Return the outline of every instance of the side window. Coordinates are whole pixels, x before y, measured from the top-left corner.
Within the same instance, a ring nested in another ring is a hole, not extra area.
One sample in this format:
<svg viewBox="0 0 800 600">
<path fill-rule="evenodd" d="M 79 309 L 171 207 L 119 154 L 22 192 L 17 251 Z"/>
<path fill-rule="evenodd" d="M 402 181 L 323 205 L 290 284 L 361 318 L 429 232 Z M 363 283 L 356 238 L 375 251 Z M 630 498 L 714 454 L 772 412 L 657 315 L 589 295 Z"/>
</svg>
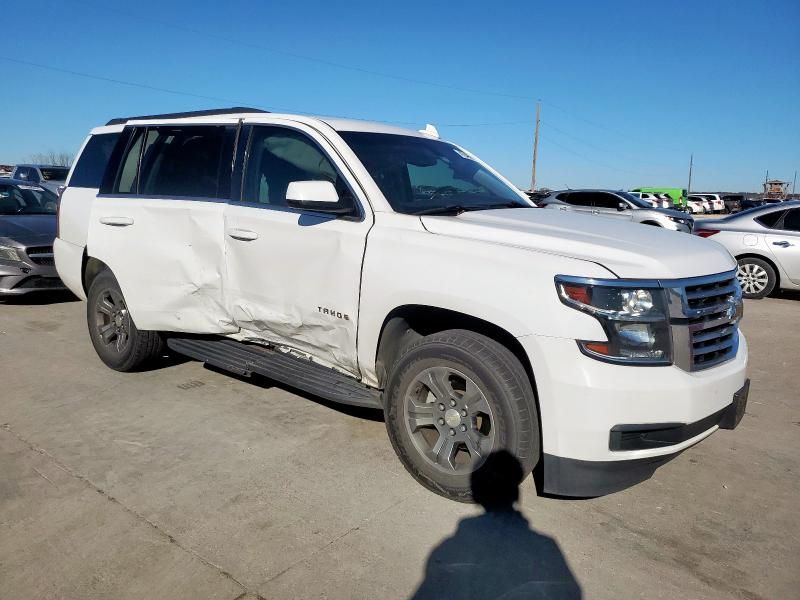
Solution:
<svg viewBox="0 0 800 600">
<path fill-rule="evenodd" d="M 587 193 L 583 192 L 571 192 L 565 200 L 568 203 L 575 206 L 580 206 L 587 207 L 591 206 L 591 195 Z"/>
<path fill-rule="evenodd" d="M 100 188 L 110 156 L 119 137 L 119 133 L 93 135 L 87 143 L 78 160 L 69 182 L 69 187 L 92 188 Z"/>
<path fill-rule="evenodd" d="M 624 202 L 619 198 L 611 194 L 603 193 L 595 193 L 593 196 L 593 206 L 597 208 L 610 209 L 616 210 L 620 202 Z"/>
<path fill-rule="evenodd" d="M 778 210 L 763 215 L 754 219 L 756 221 L 762 225 L 768 228 L 774 228 L 778 222 L 785 211 Z"/>
<path fill-rule="evenodd" d="M 789 211 L 786 215 L 783 222 L 783 229 L 791 231 L 795 231 L 800 232 L 800 209 L 796 208 Z"/>
<path fill-rule="evenodd" d="M 228 198 L 230 194 L 230 184 L 234 128 L 222 126 L 160 126 L 148 128 L 142 153 L 138 191 L 139 195 L 162 196 L 178 196 L 204 198 Z"/>
<path fill-rule="evenodd" d="M 20 180 L 29 181 L 29 169 L 25 167 L 18 167 L 14 174 L 14 178 Z"/>
<path fill-rule="evenodd" d="M 125 150 L 112 192 L 118 194 L 137 194 L 137 174 L 143 139 L 145 133 L 145 129 L 141 128 L 135 130 L 126 150 Z"/>
<path fill-rule="evenodd" d="M 32 183 L 39 183 L 41 180 L 38 170 L 35 168 L 28 168 L 28 180 Z"/>
<path fill-rule="evenodd" d="M 325 153 L 315 142 L 299 131 L 281 127 L 257 126 L 252 129 L 244 178 L 242 201 L 281 207 L 287 206 L 286 193 L 289 183 L 296 181 L 328 181 L 334 184 L 341 202 L 354 206 L 352 195 L 344 180 Z"/>
<path fill-rule="evenodd" d="M 561 193 L 556 196 L 556 199 L 562 202 L 564 202 L 569 203 L 570 193 L 568 192 L 564 192 L 566 193 Z"/>
</svg>

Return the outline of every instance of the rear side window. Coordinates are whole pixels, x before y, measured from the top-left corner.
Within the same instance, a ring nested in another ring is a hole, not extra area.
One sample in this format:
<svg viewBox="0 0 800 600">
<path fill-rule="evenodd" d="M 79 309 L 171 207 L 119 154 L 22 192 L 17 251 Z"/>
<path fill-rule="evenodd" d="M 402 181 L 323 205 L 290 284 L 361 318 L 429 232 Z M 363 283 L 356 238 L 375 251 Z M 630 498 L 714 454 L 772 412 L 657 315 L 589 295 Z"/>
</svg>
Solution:
<svg viewBox="0 0 800 600">
<path fill-rule="evenodd" d="M 791 209 L 788 213 L 784 219 L 783 225 L 783 229 L 793 231 L 800 231 L 800 209 Z"/>
<path fill-rule="evenodd" d="M 69 182 L 69 187 L 92 188 L 99 188 L 101 184 L 110 157 L 120 133 L 96 134 L 89 139 L 75 166 L 72 176 Z"/>
<path fill-rule="evenodd" d="M 235 128 L 222 126 L 187 126 L 181 127 L 164 126 L 148 128 L 141 157 L 138 191 L 139 195 L 160 196 L 177 196 L 207 198 L 228 198 L 230 194 L 230 181 Z"/>
<path fill-rule="evenodd" d="M 137 194 L 138 181 L 137 174 L 142 145 L 146 129 L 136 129 L 133 133 L 122 160 L 121 166 L 117 174 L 113 188 L 113 193 L 122 194 Z"/>
<path fill-rule="evenodd" d="M 762 225 L 769 228 L 773 228 L 781 218 L 785 211 L 778 210 L 763 215 L 754 219 L 756 221 Z"/>
</svg>

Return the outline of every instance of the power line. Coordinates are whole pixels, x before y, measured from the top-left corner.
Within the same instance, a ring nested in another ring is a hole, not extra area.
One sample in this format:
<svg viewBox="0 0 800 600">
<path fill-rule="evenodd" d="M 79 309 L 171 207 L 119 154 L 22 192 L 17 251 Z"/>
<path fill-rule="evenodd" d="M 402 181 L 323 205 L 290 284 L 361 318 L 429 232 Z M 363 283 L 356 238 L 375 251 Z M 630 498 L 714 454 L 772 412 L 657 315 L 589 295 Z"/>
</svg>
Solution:
<svg viewBox="0 0 800 600">
<path fill-rule="evenodd" d="M 558 142 L 553 139 L 542 134 L 540 134 L 540 138 L 545 140 L 551 143 L 567 152 L 576 156 L 590 163 L 595 164 L 604 168 L 613 170 L 629 174 L 639 175 L 638 172 L 626 169 L 622 169 L 601 161 L 594 159 Z"/>
<path fill-rule="evenodd" d="M 288 108 L 284 108 L 265 105 L 247 100 L 205 95 L 187 91 L 156 86 L 139 82 L 135 82 L 77 71 L 30 61 L 0 55 L 0 60 L 37 68 L 77 77 L 164 93 L 236 105 L 245 105 L 256 108 L 272 111 L 306 115 L 311 116 L 315 113 Z M 439 127 L 489 127 L 528 124 L 528 121 L 507 121 L 509 122 L 486 123 L 470 123 L 438 124 Z M 373 121 L 397 125 L 419 126 L 423 121 L 410 122 L 406 121 L 390 121 L 375 119 L 367 119 Z M 353 118 L 351 116 L 338 118 Z M 337 115 L 327 115 L 333 117 Z"/>
<path fill-rule="evenodd" d="M 322 58 L 296 53 L 240 39 L 232 38 L 210 31 L 198 29 L 177 23 L 154 19 L 153 18 L 84 0 L 73 0 L 73 2 L 99 9 L 119 14 L 128 18 L 133 18 L 157 24 L 179 30 L 206 38 L 210 37 L 236 45 L 261 50 L 267 52 L 350 71 L 394 80 L 463 92 L 526 100 L 530 101 L 531 97 L 523 95 L 464 87 L 404 76 L 386 72 L 373 70 L 337 62 Z"/>
</svg>

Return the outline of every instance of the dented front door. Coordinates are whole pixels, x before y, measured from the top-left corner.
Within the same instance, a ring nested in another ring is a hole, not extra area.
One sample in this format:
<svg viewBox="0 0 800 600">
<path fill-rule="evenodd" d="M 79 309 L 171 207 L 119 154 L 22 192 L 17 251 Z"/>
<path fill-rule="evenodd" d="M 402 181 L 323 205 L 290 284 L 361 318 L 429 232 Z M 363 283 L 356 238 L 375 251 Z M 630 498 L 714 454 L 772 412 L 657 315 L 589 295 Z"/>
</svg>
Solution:
<svg viewBox="0 0 800 600">
<path fill-rule="evenodd" d="M 244 338 L 258 338 L 301 351 L 324 363 L 358 376 L 356 337 L 362 264 L 367 234 L 373 219 L 356 184 L 325 139 L 307 126 L 255 125 L 245 129 L 248 140 L 241 199 L 226 206 L 225 218 L 226 278 L 224 287 L 227 306 Z M 357 209 L 355 216 L 344 218 L 288 207 L 285 198 L 287 183 L 306 180 L 329 180 Z"/>
</svg>

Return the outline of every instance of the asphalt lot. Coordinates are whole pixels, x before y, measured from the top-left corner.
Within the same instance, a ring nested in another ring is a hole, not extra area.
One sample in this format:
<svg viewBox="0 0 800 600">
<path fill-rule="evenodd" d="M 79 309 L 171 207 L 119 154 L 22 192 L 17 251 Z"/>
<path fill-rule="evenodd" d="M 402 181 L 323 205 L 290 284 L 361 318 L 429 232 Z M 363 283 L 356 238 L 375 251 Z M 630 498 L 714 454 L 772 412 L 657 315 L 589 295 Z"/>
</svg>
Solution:
<svg viewBox="0 0 800 600">
<path fill-rule="evenodd" d="M 540 552 L 560 552 L 587 598 L 797 598 L 800 581 L 800 397 L 796 369 L 800 344 L 800 295 L 746 303 L 743 327 L 750 344 L 752 389 L 747 414 L 738 430 L 718 432 L 660 469 L 653 479 L 621 493 L 588 501 L 537 497 L 530 478 L 523 485 L 521 507 L 529 525 L 502 540 L 490 539 L 497 530 L 478 508 L 448 502 L 422 489 L 407 475 L 393 454 L 378 413 L 337 408 L 259 381 L 240 380 L 191 362 L 169 361 L 157 370 L 132 374 L 114 373 L 99 363 L 85 331 L 84 304 L 62 296 L 0 304 L 0 596 L 10 598 L 220 599 L 253 598 L 410 598 L 425 578 L 429 555 L 467 547 L 482 564 L 467 568 L 461 585 L 480 580 L 536 579 Z M 438 588 L 441 598 L 458 598 L 458 586 Z"/>
</svg>

